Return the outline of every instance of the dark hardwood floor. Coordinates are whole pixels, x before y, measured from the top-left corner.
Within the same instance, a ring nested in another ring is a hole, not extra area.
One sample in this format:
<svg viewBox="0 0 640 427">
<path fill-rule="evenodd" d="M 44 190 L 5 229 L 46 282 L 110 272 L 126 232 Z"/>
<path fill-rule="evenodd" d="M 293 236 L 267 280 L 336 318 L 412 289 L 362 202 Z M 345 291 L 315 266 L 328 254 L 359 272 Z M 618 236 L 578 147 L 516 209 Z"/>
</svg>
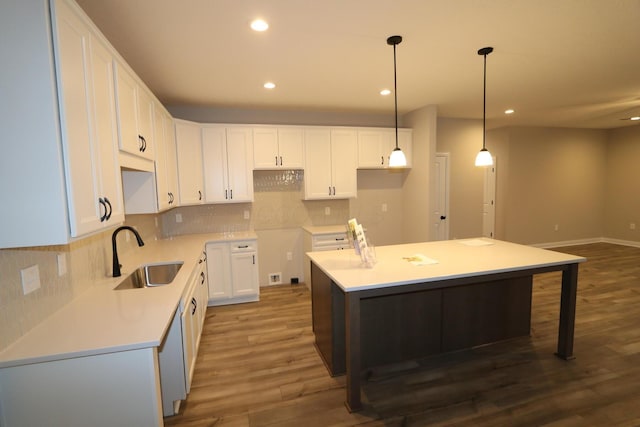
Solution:
<svg viewBox="0 0 640 427">
<path fill-rule="evenodd" d="M 574 350 L 575 360 L 565 361 L 554 357 L 557 336 L 560 281 L 560 272 L 534 277 L 531 336 L 416 361 L 379 368 L 368 372 L 363 388 L 364 411 L 351 414 L 345 408 L 344 376 L 331 379 L 314 347 L 311 326 L 310 294 L 303 285 L 261 288 L 261 302 L 230 306 L 209 308 L 195 370 L 191 393 L 177 416 L 164 419 L 167 426 L 421 426 L 640 426 L 640 249 L 601 243 L 555 249 L 589 258 L 580 267 Z"/>
</svg>

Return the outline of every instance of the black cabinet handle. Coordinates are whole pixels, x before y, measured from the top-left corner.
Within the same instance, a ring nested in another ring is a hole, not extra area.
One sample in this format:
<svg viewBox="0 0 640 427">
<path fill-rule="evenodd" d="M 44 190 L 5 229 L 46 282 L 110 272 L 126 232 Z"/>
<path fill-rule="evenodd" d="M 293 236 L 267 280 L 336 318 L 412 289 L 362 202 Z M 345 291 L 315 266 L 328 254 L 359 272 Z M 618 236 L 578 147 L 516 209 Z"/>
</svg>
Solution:
<svg viewBox="0 0 640 427">
<path fill-rule="evenodd" d="M 198 189 L 199 199 L 197 200 L 201 201 L 202 199 L 202 192 L 199 190 Z"/>
<path fill-rule="evenodd" d="M 335 197 L 336 194 L 335 185 L 333 188 L 333 194 Z"/>
<path fill-rule="evenodd" d="M 327 187 L 329 188 L 329 192 L 328 195 L 331 195 L 331 186 Z"/>
<path fill-rule="evenodd" d="M 446 218 L 447 217 L 443 215 L 441 216 L 440 217 L 441 220 L 445 220 Z"/>
<path fill-rule="evenodd" d="M 107 214 L 107 209 L 106 204 L 102 198 L 99 198 L 98 201 L 100 205 L 104 207 L 104 214 L 100 216 L 100 222 L 104 222 L 106 220 Z"/>
<path fill-rule="evenodd" d="M 228 190 L 225 190 L 225 200 L 229 199 L 228 198 Z"/>
<path fill-rule="evenodd" d="M 280 166 L 284 165 L 283 164 L 282 156 L 280 156 Z"/>
<path fill-rule="evenodd" d="M 106 197 L 104 197 L 104 201 L 109 210 L 107 214 L 106 215 L 106 220 L 108 220 L 111 218 L 112 212 L 112 206 L 108 198 Z"/>
<path fill-rule="evenodd" d="M 230 199 L 233 199 L 233 191 L 231 188 L 230 193 Z"/>
<path fill-rule="evenodd" d="M 278 166 L 278 156 L 275 156 L 275 165 Z"/>
<path fill-rule="evenodd" d="M 190 314 L 194 315 L 197 308 L 197 302 L 195 298 L 192 298 L 191 302 L 193 306 L 192 313 Z"/>
<path fill-rule="evenodd" d="M 144 152 L 146 151 L 147 145 L 146 140 L 142 135 L 138 135 L 140 144 L 139 151 Z"/>
<path fill-rule="evenodd" d="M 255 255 L 252 255 L 253 265 L 255 265 Z"/>
<path fill-rule="evenodd" d="M 236 247 L 239 249 L 245 249 L 249 247 L 248 245 L 240 245 Z"/>
<path fill-rule="evenodd" d="M 207 260 L 206 251 L 203 251 L 203 258 L 202 256 L 203 261 L 206 261 Z"/>
<path fill-rule="evenodd" d="M 205 276 L 204 272 L 202 272 L 200 273 L 201 277 L 201 284 L 202 286 L 205 282 Z"/>
<path fill-rule="evenodd" d="M 381 156 L 381 165 L 384 165 L 384 156 Z"/>
</svg>

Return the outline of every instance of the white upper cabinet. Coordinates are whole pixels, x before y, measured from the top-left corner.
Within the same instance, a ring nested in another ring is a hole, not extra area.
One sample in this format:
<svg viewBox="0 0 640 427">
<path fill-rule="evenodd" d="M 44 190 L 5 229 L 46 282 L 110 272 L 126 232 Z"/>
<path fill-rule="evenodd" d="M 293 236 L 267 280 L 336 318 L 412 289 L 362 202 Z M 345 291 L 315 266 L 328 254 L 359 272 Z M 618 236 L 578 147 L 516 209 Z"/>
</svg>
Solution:
<svg viewBox="0 0 640 427">
<path fill-rule="evenodd" d="M 122 152 L 141 157 L 150 160 L 154 160 L 153 125 L 153 98 L 137 80 L 134 74 L 126 65 L 116 61 L 116 80 L 117 106 L 119 133 L 119 147 Z"/>
<path fill-rule="evenodd" d="M 66 2 L 60 1 L 56 5 L 56 23 L 57 37 L 56 50 L 61 88 L 59 96 L 61 106 L 62 138 L 65 156 L 71 235 L 75 237 L 124 221 L 123 200 L 116 146 L 117 138 L 113 80 L 113 54 L 98 38 L 93 35 L 90 28 Z"/>
<path fill-rule="evenodd" d="M 356 197 L 357 191 L 357 131 L 353 129 L 307 128 L 304 136 L 305 146 L 305 199 L 318 199 L 347 198 Z"/>
<path fill-rule="evenodd" d="M 208 203 L 236 203 L 253 201 L 253 133 L 251 128 L 245 127 L 229 127 L 214 125 L 204 125 L 202 137 L 205 189 L 205 198 Z"/>
<path fill-rule="evenodd" d="M 169 207 L 175 207 L 179 205 L 178 167 L 177 164 L 177 152 L 175 128 L 173 119 L 169 113 L 166 111 L 163 115 L 164 135 L 164 139 L 166 158 L 166 178 L 168 194 L 170 200 Z"/>
<path fill-rule="evenodd" d="M 154 112 L 154 136 L 156 157 L 155 170 L 155 174 L 157 190 L 157 203 L 158 211 L 163 211 L 178 206 L 177 169 L 175 134 L 173 120 L 169 114 L 162 109 L 159 105 L 155 105 L 153 110 Z"/>
<path fill-rule="evenodd" d="M 177 150 L 178 182 L 180 205 L 191 205 L 204 203 L 204 183 L 202 149 L 202 137 L 201 126 L 197 123 L 190 122 L 182 120 L 175 120 L 175 137 Z"/>
<path fill-rule="evenodd" d="M 26 2 L 14 1 L 0 13 L 0 39 L 14 42 L 0 43 L 0 55 L 7 66 L 0 68 L 3 105 L 11 106 L 0 117 L 4 152 L 0 159 L 0 168 L 5 179 L 0 180 L 0 192 L 7 201 L 0 213 L 0 248 L 67 244 L 76 238 L 120 223 L 123 219 L 123 201 L 117 159 L 117 135 L 113 81 L 113 63 L 115 52 L 74 1 L 56 0 L 51 2 Z"/>
<path fill-rule="evenodd" d="M 388 168 L 389 157 L 392 151 L 395 147 L 395 129 L 386 129 L 368 128 L 366 129 L 358 129 L 358 168 L 367 169 L 381 169 Z M 405 129 L 398 129 L 398 144 L 407 158 L 407 167 L 411 167 L 411 130 Z"/>
<path fill-rule="evenodd" d="M 303 129 L 296 127 L 254 127 L 253 132 L 254 158 L 254 169 L 304 169 L 304 156 Z"/>
</svg>

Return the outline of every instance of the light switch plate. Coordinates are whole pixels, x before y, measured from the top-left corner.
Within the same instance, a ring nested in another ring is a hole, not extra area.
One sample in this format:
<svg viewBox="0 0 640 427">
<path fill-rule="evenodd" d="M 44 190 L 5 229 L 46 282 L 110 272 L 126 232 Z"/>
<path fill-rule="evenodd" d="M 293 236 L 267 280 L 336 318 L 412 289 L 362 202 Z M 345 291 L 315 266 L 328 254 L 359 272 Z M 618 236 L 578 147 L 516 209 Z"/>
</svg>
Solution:
<svg viewBox="0 0 640 427">
<path fill-rule="evenodd" d="M 23 294 L 26 295 L 40 288 L 39 268 L 37 264 L 30 267 L 25 268 L 20 271 L 23 290 Z"/>
</svg>

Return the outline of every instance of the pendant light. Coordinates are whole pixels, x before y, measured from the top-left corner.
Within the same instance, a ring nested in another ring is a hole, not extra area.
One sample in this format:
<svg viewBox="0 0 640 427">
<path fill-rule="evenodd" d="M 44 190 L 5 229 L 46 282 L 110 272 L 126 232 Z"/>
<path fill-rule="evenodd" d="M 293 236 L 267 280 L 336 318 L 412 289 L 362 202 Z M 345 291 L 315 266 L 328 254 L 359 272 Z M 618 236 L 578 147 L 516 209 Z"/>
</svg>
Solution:
<svg viewBox="0 0 640 427">
<path fill-rule="evenodd" d="M 398 144 L 398 117 L 397 94 L 397 83 L 396 60 L 396 46 L 402 42 L 402 37 L 398 35 L 388 37 L 387 44 L 393 46 L 394 56 L 394 87 L 395 109 L 395 148 L 392 152 L 389 159 L 389 167 L 405 167 L 407 163 L 405 155 L 399 147 Z"/>
<path fill-rule="evenodd" d="M 487 55 L 494 51 L 492 47 L 485 47 L 478 50 L 478 55 L 482 55 L 484 58 L 484 75 L 483 98 L 483 144 L 482 148 L 478 154 L 475 161 L 475 166 L 489 166 L 493 165 L 493 161 L 492 157 L 490 153 L 486 148 L 486 142 L 485 144 L 486 136 L 486 59 Z"/>
</svg>

